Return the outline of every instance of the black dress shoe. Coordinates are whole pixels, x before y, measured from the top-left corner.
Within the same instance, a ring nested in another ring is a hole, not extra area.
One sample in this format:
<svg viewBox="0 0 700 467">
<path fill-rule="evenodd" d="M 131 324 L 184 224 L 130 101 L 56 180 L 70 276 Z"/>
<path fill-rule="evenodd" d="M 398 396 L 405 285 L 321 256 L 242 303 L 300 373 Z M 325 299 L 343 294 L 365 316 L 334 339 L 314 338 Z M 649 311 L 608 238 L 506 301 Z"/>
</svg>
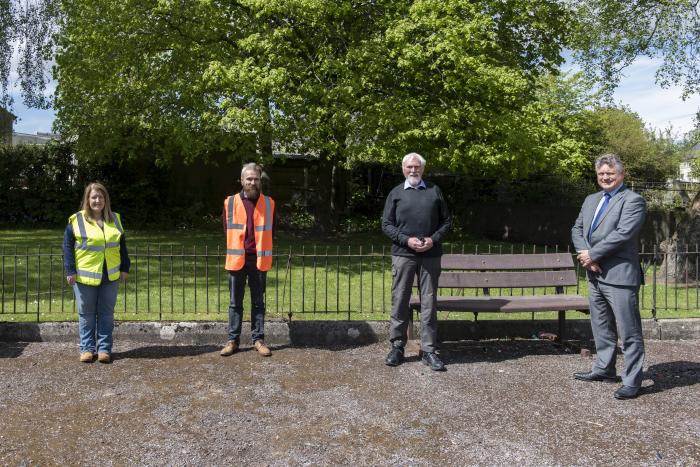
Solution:
<svg viewBox="0 0 700 467">
<path fill-rule="evenodd" d="M 640 387 L 634 387 L 623 385 L 614 393 L 614 397 L 619 400 L 624 400 L 637 398 L 640 392 Z"/>
<path fill-rule="evenodd" d="M 389 366 L 397 366 L 403 362 L 404 356 L 404 348 L 400 346 L 393 346 L 387 356 L 385 360 L 385 364 Z"/>
<path fill-rule="evenodd" d="M 422 361 L 425 365 L 429 366 L 431 370 L 436 371 L 445 371 L 445 365 L 435 353 L 431 352 L 423 352 Z"/>
<path fill-rule="evenodd" d="M 616 376 L 608 376 L 596 374 L 592 372 L 580 372 L 574 373 L 574 379 L 578 380 L 590 382 L 616 382 L 617 378 Z"/>
</svg>

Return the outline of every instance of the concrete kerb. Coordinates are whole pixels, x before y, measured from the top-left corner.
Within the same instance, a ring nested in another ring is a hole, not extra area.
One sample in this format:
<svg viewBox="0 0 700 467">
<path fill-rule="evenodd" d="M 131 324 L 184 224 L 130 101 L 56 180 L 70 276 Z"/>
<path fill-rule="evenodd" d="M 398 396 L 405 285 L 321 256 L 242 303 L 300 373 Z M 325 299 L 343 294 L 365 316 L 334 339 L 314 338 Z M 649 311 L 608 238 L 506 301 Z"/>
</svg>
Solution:
<svg viewBox="0 0 700 467">
<path fill-rule="evenodd" d="M 269 320 L 265 325 L 266 342 L 271 345 L 286 345 L 324 347 L 336 345 L 364 345 L 389 340 L 389 326 L 387 321 L 293 321 Z M 115 322 L 114 339 L 135 342 L 157 344 L 220 345 L 227 340 L 227 322 Z M 533 338 L 541 331 L 557 333 L 557 322 L 552 320 L 492 321 L 444 321 L 439 321 L 439 339 L 445 341 L 492 339 Z M 55 322 L 51 323 L 0 323 L 0 341 L 41 342 L 77 342 L 78 322 Z M 700 339 L 700 319 L 669 319 L 656 321 L 646 318 L 643 323 L 644 338 L 662 340 L 685 340 Z M 592 338 L 589 320 L 567 320 L 567 335 L 569 339 L 586 340 Z M 250 324 L 245 322 L 241 338 L 242 344 L 250 344 Z M 418 325 L 414 324 L 414 335 L 420 336 Z"/>
</svg>

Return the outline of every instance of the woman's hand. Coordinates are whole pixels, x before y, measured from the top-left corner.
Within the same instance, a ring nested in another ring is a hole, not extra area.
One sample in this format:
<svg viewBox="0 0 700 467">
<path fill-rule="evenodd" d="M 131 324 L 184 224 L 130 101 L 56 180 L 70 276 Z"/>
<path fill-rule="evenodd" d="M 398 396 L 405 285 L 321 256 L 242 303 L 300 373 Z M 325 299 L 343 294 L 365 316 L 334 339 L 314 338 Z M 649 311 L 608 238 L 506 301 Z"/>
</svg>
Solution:
<svg viewBox="0 0 700 467">
<path fill-rule="evenodd" d="M 68 285 L 73 286 L 76 282 L 76 275 L 67 275 L 66 278 Z"/>
<path fill-rule="evenodd" d="M 126 272 L 122 271 L 120 275 L 122 283 L 126 281 L 128 276 L 128 272 Z"/>
</svg>

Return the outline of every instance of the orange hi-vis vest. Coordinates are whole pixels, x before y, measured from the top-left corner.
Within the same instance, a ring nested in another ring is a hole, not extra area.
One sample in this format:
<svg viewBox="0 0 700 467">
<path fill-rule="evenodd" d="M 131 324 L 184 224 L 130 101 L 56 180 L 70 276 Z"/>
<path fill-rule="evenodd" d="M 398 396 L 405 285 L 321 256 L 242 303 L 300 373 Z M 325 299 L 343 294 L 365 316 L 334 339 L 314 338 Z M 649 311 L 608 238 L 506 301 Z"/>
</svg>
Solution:
<svg viewBox="0 0 700 467">
<path fill-rule="evenodd" d="M 225 198 L 224 205 L 226 216 L 226 230 L 227 244 L 225 269 L 231 271 L 237 271 L 243 268 L 245 260 L 245 248 L 244 244 L 246 232 L 247 214 L 240 193 Z M 272 264 L 272 225 L 275 206 L 275 202 L 271 197 L 260 194 L 254 210 L 254 217 L 253 221 L 255 230 L 254 235 L 257 254 L 256 264 L 259 271 L 270 271 Z"/>
</svg>

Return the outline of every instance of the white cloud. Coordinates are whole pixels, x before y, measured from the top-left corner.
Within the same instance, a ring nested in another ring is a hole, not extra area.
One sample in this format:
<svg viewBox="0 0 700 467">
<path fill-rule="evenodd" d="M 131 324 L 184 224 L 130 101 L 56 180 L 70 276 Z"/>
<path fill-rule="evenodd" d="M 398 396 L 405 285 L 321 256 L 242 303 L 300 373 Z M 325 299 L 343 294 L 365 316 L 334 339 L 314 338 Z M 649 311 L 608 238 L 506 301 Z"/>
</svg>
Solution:
<svg viewBox="0 0 700 467">
<path fill-rule="evenodd" d="M 654 60 L 644 57 L 635 61 L 629 68 L 624 71 L 624 76 L 614 94 L 614 98 L 617 103 L 628 106 L 631 110 L 635 112 L 651 127 L 658 130 L 672 128 L 678 137 L 691 130 L 694 125 L 694 117 L 700 108 L 700 96 L 694 95 L 683 101 L 681 97 L 682 91 L 680 87 L 672 87 L 663 89 L 655 83 L 655 73 L 661 62 Z"/>
<path fill-rule="evenodd" d="M 14 130 L 18 132 L 34 134 L 38 132 L 51 132 L 51 128 L 55 117 L 55 112 L 52 110 L 28 109 L 23 103 L 16 101 L 13 112 L 18 118 L 15 123 Z"/>
</svg>

